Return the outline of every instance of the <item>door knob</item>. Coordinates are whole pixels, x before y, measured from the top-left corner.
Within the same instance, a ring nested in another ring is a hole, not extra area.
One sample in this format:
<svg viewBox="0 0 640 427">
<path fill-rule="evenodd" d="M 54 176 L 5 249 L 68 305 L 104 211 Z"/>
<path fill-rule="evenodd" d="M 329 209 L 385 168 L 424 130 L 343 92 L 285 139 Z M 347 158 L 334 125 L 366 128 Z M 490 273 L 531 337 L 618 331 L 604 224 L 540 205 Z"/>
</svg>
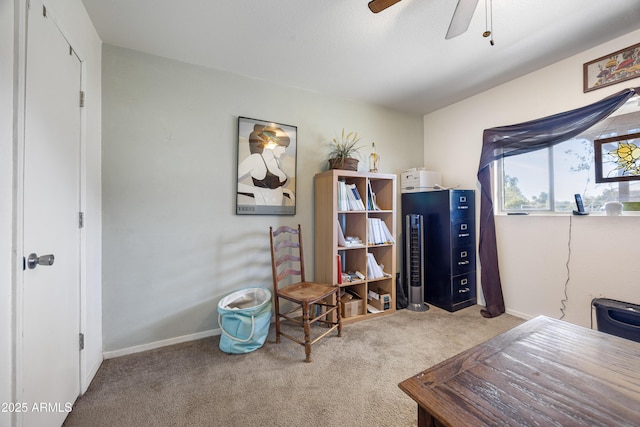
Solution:
<svg viewBox="0 0 640 427">
<path fill-rule="evenodd" d="M 54 261 L 54 255 L 52 254 L 47 255 L 39 256 L 35 253 L 31 253 L 27 260 L 27 265 L 29 269 L 34 269 L 39 265 L 48 266 L 53 265 Z"/>
</svg>

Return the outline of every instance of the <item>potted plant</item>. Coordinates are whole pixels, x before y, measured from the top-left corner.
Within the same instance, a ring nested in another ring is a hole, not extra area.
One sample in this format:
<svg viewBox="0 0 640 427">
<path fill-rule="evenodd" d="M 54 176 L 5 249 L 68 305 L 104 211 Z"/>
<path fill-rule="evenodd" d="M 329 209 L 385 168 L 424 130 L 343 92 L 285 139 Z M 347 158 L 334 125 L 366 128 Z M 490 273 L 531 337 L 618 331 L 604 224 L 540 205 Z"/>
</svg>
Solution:
<svg viewBox="0 0 640 427">
<path fill-rule="evenodd" d="M 357 145 L 360 140 L 358 136 L 357 132 L 350 132 L 345 135 L 345 131 L 343 127 L 340 139 L 333 138 L 332 143 L 330 145 L 330 151 L 328 156 L 329 166 L 330 169 L 341 169 L 357 171 L 359 160 L 354 157 L 359 157 L 359 151 L 360 146 Z"/>
</svg>

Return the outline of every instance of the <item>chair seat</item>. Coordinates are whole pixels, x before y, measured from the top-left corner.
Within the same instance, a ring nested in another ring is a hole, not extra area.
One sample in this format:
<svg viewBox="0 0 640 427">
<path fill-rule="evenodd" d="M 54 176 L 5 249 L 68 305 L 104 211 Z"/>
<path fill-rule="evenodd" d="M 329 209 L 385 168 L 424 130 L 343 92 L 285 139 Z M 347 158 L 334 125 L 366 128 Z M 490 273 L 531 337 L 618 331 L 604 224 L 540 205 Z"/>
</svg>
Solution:
<svg viewBox="0 0 640 427">
<path fill-rule="evenodd" d="M 278 295 L 284 298 L 300 302 L 304 301 L 311 302 L 328 297 L 329 296 L 336 292 L 337 288 L 324 284 L 309 282 L 300 282 L 278 290 Z"/>
</svg>

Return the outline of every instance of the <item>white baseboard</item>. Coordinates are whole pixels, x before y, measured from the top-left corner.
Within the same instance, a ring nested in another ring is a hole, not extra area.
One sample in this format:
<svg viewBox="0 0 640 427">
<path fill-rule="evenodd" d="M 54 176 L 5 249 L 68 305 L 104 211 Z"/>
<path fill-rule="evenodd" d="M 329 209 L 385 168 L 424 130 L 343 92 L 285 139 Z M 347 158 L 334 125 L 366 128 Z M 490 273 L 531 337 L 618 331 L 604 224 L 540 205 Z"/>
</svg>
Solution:
<svg viewBox="0 0 640 427">
<path fill-rule="evenodd" d="M 104 352 L 103 355 L 104 360 L 141 352 L 181 343 L 219 335 L 221 334 L 221 330 L 218 328 L 197 333 L 181 336 L 141 345 L 117 350 Z M 507 309 L 505 313 L 527 320 L 531 319 L 532 316 L 512 310 Z M 90 373 L 89 378 L 93 378 L 97 372 L 100 365 L 99 362 Z M 273 319 L 271 319 L 271 323 L 273 323 Z"/>
<path fill-rule="evenodd" d="M 220 328 L 210 330 L 201 332 L 172 338 L 141 345 L 122 349 L 113 351 L 108 351 L 103 353 L 104 360 L 127 355 L 137 353 L 162 347 L 205 338 L 212 336 L 220 335 L 221 333 Z"/>
<path fill-rule="evenodd" d="M 506 309 L 506 313 L 525 320 L 529 320 L 533 318 L 534 317 L 527 314 L 519 312 L 514 310 Z"/>
</svg>

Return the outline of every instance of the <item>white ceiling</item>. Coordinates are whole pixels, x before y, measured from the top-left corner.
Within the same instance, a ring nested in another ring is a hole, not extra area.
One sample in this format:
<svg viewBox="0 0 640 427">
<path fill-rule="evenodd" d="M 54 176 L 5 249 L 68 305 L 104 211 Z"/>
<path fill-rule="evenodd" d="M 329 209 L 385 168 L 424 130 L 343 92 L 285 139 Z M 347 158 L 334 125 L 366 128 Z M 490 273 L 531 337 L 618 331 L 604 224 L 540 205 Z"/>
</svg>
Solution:
<svg viewBox="0 0 640 427">
<path fill-rule="evenodd" d="M 82 0 L 103 42 L 280 84 L 386 106 L 403 111 L 425 114 L 640 28 L 640 0 L 493 0 L 493 17 L 494 47 L 482 35 L 486 28 L 485 0 L 480 0 L 467 33 L 449 40 L 444 38 L 458 0 L 404 0 L 376 15 L 369 11 L 365 0 Z M 576 78 L 581 78 L 581 70 L 576 70 Z"/>
</svg>

